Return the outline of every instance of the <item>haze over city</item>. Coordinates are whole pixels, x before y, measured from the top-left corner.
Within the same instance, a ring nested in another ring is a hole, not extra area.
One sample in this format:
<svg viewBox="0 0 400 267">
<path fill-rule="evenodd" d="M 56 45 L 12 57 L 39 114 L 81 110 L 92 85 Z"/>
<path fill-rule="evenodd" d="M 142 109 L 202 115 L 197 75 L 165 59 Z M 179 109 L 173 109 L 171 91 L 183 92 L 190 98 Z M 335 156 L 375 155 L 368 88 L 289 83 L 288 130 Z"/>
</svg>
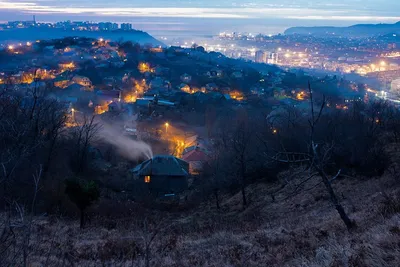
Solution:
<svg viewBox="0 0 400 267">
<path fill-rule="evenodd" d="M 29 19 L 35 13 L 40 21 L 49 22 L 64 20 L 88 20 L 92 21 L 109 20 L 120 22 L 127 21 L 135 24 L 135 28 L 157 35 L 164 30 L 164 35 L 197 35 L 214 34 L 220 31 L 261 32 L 259 33 L 274 34 L 282 32 L 287 28 L 294 26 L 303 26 L 332 25 L 339 26 L 371 22 L 378 23 L 395 22 L 400 20 L 398 12 L 400 5 L 399 1 L 393 0 L 386 0 L 346 1 L 342 0 L 333 2 L 326 0 L 316 2 L 303 0 L 299 1 L 286 0 L 280 1 L 276 0 L 268 1 L 259 0 L 253 1 L 195 1 L 177 0 L 167 1 L 161 0 L 148 2 L 142 1 L 130 1 L 126 0 L 106 1 L 48 0 L 44 1 L 34 0 L 22 0 L 17 1 L 0 1 L 0 21 Z"/>
</svg>

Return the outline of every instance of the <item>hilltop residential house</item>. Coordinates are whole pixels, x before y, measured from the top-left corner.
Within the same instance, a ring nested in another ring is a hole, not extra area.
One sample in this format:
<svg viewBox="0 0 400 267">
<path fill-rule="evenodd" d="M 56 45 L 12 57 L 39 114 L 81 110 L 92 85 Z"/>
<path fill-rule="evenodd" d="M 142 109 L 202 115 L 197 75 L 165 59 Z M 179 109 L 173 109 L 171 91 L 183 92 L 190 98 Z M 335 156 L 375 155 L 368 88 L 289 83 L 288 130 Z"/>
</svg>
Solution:
<svg viewBox="0 0 400 267">
<path fill-rule="evenodd" d="M 178 87 L 179 90 L 187 93 L 190 93 L 191 89 L 190 86 L 184 83 L 181 83 Z"/>
<path fill-rule="evenodd" d="M 236 71 L 231 74 L 231 78 L 238 79 L 244 78 L 243 77 L 243 73 L 239 71 Z"/>
<path fill-rule="evenodd" d="M 164 83 L 164 79 L 163 79 L 160 77 L 155 77 L 150 83 L 150 88 L 152 89 L 159 88 L 163 87 Z"/>
<path fill-rule="evenodd" d="M 88 87 L 92 87 L 92 83 L 90 79 L 89 78 L 84 76 L 77 75 L 75 76 L 74 76 L 72 80 L 76 83 L 83 86 Z"/>
<path fill-rule="evenodd" d="M 111 102 L 108 106 L 108 111 L 113 112 L 120 112 L 122 109 L 121 103 L 119 102 L 113 102 L 115 101 Z"/>
<path fill-rule="evenodd" d="M 100 101 L 110 102 L 111 101 L 119 102 L 121 98 L 121 91 L 119 90 L 98 90 L 96 93 L 99 100 Z"/>
<path fill-rule="evenodd" d="M 112 60 L 111 59 L 110 64 L 111 66 L 116 68 L 120 68 L 124 67 L 125 63 L 124 61 L 116 59 Z"/>
<path fill-rule="evenodd" d="M 55 87 L 64 88 L 69 87 L 67 86 L 71 84 L 71 83 L 70 79 L 65 75 L 58 75 L 53 81 L 53 83 Z"/>
<path fill-rule="evenodd" d="M 159 67 L 154 68 L 156 69 L 154 70 L 156 75 L 161 76 L 165 76 L 169 74 L 170 70 L 169 68 L 163 67 L 157 66 Z"/>
<path fill-rule="evenodd" d="M 188 187 L 189 165 L 188 163 L 178 158 L 168 155 L 158 155 L 144 162 L 132 169 L 132 172 L 135 178 L 140 180 L 147 186 L 149 191 L 158 195 L 161 194 L 176 194 L 185 191 Z"/>
<path fill-rule="evenodd" d="M 217 84 L 213 83 L 209 83 L 207 84 L 206 85 L 206 90 L 209 91 L 217 91 L 219 87 L 218 86 Z"/>
<path fill-rule="evenodd" d="M 182 75 L 181 74 L 180 78 L 183 83 L 190 83 L 192 79 L 192 76 L 186 73 Z"/>
<path fill-rule="evenodd" d="M 200 173 L 203 169 L 204 163 L 208 160 L 208 156 L 205 151 L 205 150 L 200 148 L 199 146 L 195 146 L 188 150 L 182 155 L 182 159 L 187 162 L 189 163 L 189 170 L 191 174 L 196 174 Z"/>
<path fill-rule="evenodd" d="M 215 68 L 211 69 L 211 70 L 207 72 L 207 76 L 211 78 L 219 78 L 223 76 L 223 71 L 219 69 Z"/>
</svg>

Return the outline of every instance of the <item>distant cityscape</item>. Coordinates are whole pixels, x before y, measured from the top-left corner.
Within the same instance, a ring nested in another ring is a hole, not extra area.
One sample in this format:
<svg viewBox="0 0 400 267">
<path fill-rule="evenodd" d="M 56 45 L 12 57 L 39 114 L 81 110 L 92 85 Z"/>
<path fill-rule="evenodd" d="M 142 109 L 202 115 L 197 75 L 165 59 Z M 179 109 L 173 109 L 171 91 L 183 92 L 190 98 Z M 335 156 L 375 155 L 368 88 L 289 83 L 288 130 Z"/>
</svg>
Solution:
<svg viewBox="0 0 400 267">
<path fill-rule="evenodd" d="M 11 29 L 37 28 L 56 28 L 65 30 L 82 31 L 117 31 L 115 30 L 129 31 L 133 29 L 132 24 L 130 23 L 123 23 L 119 24 L 112 22 L 102 22 L 78 21 L 65 21 L 53 23 L 44 23 L 36 21 L 36 16 L 33 16 L 33 19 L 29 21 L 10 21 L 4 24 L 0 24 L 0 30 Z"/>
<path fill-rule="evenodd" d="M 295 68 L 341 75 L 357 75 L 360 79 L 373 78 L 380 82 L 381 89 L 388 90 L 398 87 L 400 76 L 400 39 L 398 35 L 394 34 L 372 37 L 349 38 L 336 36 L 324 37 L 297 34 L 283 35 L 269 35 L 233 32 L 223 32 L 210 39 L 205 39 L 196 44 L 204 47 L 206 51 L 219 52 L 231 58 L 253 61 L 257 63 L 263 63 L 277 65 L 284 68 Z M 196 43 L 192 40 L 184 40 L 173 44 L 178 46 L 189 47 Z"/>
<path fill-rule="evenodd" d="M 379 82 L 379 90 L 390 91 L 400 91 L 400 45 L 399 36 L 395 34 L 371 37 L 362 37 L 356 38 L 352 37 L 326 36 L 295 34 L 286 34 L 270 35 L 235 32 L 222 32 L 213 37 L 194 40 L 170 39 L 166 45 L 188 48 L 195 46 L 202 46 L 207 52 L 218 52 L 230 58 L 253 61 L 257 63 L 276 65 L 287 69 L 292 68 L 304 69 L 310 71 L 321 71 L 332 74 L 347 75 L 355 74 L 360 77 L 371 78 Z M 129 23 L 77 21 L 64 21 L 53 23 L 38 22 L 34 15 L 30 21 L 10 21 L 4 24 L 0 24 L 0 30 L 32 29 L 37 28 L 59 29 L 64 31 L 91 32 L 128 32 L 134 30 L 133 24 Z M 168 41 L 166 37 L 158 37 L 162 42 Z M 10 45 L 6 43 L 3 47 Z"/>
</svg>

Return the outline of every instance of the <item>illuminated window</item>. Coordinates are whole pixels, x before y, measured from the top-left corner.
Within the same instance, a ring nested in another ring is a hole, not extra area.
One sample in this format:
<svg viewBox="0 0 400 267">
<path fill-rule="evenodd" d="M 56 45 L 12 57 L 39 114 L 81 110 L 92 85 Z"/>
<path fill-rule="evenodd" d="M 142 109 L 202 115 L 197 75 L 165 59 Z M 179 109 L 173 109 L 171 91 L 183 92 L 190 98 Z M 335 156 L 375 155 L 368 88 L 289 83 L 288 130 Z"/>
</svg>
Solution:
<svg viewBox="0 0 400 267">
<path fill-rule="evenodd" d="M 150 183 L 151 178 L 149 177 L 151 176 L 145 176 L 144 181 L 146 183 Z"/>
</svg>

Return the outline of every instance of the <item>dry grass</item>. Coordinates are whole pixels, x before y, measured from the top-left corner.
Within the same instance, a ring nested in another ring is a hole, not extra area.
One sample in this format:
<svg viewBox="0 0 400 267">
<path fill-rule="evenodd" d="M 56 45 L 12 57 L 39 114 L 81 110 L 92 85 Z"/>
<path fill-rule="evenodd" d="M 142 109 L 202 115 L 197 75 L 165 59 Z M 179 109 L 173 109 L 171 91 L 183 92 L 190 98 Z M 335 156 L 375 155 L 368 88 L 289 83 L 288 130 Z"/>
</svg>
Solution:
<svg viewBox="0 0 400 267">
<path fill-rule="evenodd" d="M 292 191 L 290 186 L 275 194 L 275 202 L 271 197 L 271 193 L 278 189 L 279 185 L 254 184 L 247 188 L 250 204 L 244 211 L 241 205 L 241 195 L 225 196 L 221 211 L 215 210 L 213 202 L 205 203 L 194 210 L 171 213 L 148 211 L 123 203 L 130 211 L 114 220 L 112 218 L 92 219 L 92 225 L 81 231 L 77 221 L 58 219 L 54 217 L 35 218 L 32 234 L 29 258 L 30 266 L 141 266 L 145 266 L 146 254 L 150 260 L 149 266 L 291 266 L 398 266 L 400 259 L 400 237 L 399 182 L 394 180 L 390 174 L 378 179 L 363 180 L 349 179 L 335 181 L 334 186 L 351 218 L 357 222 L 357 228 L 349 233 L 330 203 L 322 186 L 317 181 L 308 183 L 300 194 L 287 198 Z M 146 251 L 147 242 L 155 236 L 154 240 Z"/>
</svg>

